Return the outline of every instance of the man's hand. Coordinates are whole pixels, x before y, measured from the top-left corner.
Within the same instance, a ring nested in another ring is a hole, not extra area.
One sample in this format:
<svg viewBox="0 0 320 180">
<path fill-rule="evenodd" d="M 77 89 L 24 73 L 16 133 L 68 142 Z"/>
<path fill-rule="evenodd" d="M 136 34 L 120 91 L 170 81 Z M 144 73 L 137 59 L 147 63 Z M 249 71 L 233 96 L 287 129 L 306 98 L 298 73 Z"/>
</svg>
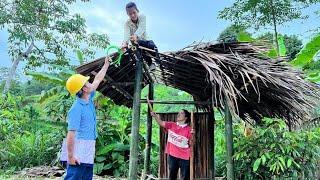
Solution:
<svg viewBox="0 0 320 180">
<path fill-rule="evenodd" d="M 137 43 L 138 39 L 137 35 L 132 35 L 131 37 L 130 35 L 130 40 L 134 42 L 135 43 Z"/>
<path fill-rule="evenodd" d="M 71 165 L 80 165 L 80 163 L 78 159 L 77 159 L 73 156 L 68 156 L 68 163 Z"/>
<path fill-rule="evenodd" d="M 123 51 L 128 47 L 128 41 L 127 43 L 126 41 L 122 43 L 121 48 Z"/>
<path fill-rule="evenodd" d="M 108 65 L 109 66 L 112 59 L 108 56 L 106 56 L 105 61 L 105 65 Z"/>
<path fill-rule="evenodd" d="M 67 142 L 68 158 L 68 163 L 72 165 L 77 165 L 77 163 L 80 164 L 80 162 L 73 156 L 74 152 L 74 147 L 75 131 L 73 130 L 69 130 L 67 134 Z"/>
</svg>

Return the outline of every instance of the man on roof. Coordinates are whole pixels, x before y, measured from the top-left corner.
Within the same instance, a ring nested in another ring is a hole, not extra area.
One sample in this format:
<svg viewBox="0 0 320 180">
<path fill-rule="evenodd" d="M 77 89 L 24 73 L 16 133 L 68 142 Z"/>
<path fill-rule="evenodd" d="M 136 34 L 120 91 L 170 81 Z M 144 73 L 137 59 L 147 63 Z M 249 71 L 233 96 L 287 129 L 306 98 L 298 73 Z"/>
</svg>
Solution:
<svg viewBox="0 0 320 180">
<path fill-rule="evenodd" d="M 157 48 L 153 41 L 148 39 L 146 28 L 146 16 L 142 14 L 139 14 L 139 10 L 134 2 L 131 2 L 126 5 L 126 12 L 129 17 L 129 19 L 125 22 L 124 31 L 124 41 L 122 45 L 123 48 L 127 48 L 130 41 L 136 43 L 140 46 L 141 46 L 145 47 L 149 49 L 156 50 L 157 52 Z M 145 61 L 146 61 L 149 66 L 149 70 L 152 71 L 155 69 L 155 65 L 152 63 L 152 59 L 148 56 L 144 56 Z M 154 52 L 150 54 L 154 55 Z"/>
</svg>

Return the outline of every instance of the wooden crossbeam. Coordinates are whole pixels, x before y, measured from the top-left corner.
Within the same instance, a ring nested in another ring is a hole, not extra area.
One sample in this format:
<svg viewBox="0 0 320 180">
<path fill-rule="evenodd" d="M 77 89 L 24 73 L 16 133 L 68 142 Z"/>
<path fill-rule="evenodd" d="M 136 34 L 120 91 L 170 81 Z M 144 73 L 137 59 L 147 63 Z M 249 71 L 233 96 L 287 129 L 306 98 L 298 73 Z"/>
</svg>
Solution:
<svg viewBox="0 0 320 180">
<path fill-rule="evenodd" d="M 118 85 L 114 84 L 115 85 L 111 85 L 111 87 L 123 95 L 128 99 L 133 99 L 133 98 L 128 92 Z M 108 82 L 112 83 L 116 83 L 115 82 L 110 76 L 106 75 L 105 76 L 103 80 L 104 82 L 108 83 Z M 97 73 L 98 72 L 92 71 L 91 74 L 96 75 Z"/>
<path fill-rule="evenodd" d="M 158 101 L 150 100 L 151 103 L 156 104 L 183 104 L 198 105 L 211 105 L 211 101 Z M 145 99 L 141 99 L 141 101 L 139 102 L 143 103 L 147 103 L 147 100 Z"/>
</svg>

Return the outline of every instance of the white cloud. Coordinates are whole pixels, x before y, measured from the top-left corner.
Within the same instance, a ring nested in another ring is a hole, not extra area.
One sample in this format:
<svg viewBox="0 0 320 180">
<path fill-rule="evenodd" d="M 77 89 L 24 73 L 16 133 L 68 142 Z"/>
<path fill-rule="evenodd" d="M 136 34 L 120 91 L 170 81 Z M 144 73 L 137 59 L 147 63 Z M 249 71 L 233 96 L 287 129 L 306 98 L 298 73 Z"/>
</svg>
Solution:
<svg viewBox="0 0 320 180">
<path fill-rule="evenodd" d="M 86 6 L 81 5 L 74 7 L 70 8 L 72 13 L 79 13 L 82 17 L 86 18 L 87 30 L 90 33 L 96 32 L 94 33 L 104 33 L 108 35 L 112 43 L 120 44 L 121 43 L 123 39 L 124 29 L 124 24 L 127 18 L 125 13 L 122 11 L 113 9 L 112 6 L 101 7 L 97 4 L 93 3 L 91 3 Z"/>
</svg>

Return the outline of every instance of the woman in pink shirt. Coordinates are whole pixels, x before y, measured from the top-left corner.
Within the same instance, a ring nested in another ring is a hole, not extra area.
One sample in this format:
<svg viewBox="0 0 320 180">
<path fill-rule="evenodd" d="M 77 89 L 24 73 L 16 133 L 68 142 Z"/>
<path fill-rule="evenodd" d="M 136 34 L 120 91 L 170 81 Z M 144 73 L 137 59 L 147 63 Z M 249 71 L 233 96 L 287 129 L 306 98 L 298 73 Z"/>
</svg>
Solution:
<svg viewBox="0 0 320 180">
<path fill-rule="evenodd" d="M 169 178 L 172 180 L 178 179 L 177 178 L 178 171 L 180 167 L 181 179 L 185 180 L 189 180 L 190 176 L 190 170 L 189 166 L 190 160 L 190 144 L 191 137 L 190 116 L 190 112 L 184 109 L 182 109 L 178 114 L 177 118 L 177 122 L 170 122 L 162 121 L 158 115 L 154 112 L 151 112 L 151 114 L 156 120 L 159 125 L 167 130 L 168 134 L 168 139 L 166 147 L 166 153 L 168 154 L 169 172 Z"/>
</svg>

